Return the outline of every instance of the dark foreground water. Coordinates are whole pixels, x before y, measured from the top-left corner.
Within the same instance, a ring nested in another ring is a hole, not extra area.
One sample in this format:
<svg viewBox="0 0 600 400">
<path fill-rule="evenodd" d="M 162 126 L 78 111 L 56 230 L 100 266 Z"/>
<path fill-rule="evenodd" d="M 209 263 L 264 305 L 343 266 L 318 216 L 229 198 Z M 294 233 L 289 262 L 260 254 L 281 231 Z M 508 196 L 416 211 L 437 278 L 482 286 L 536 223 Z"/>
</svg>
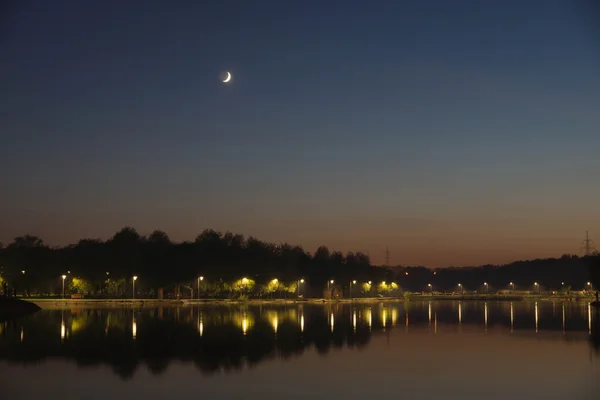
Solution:
<svg viewBox="0 0 600 400">
<path fill-rule="evenodd" d="M 176 308 L 120 309 L 80 308 L 43 310 L 27 318 L 0 324 L 0 397 L 4 399 L 191 399 L 367 399 L 380 397 L 414 399 L 600 399 L 600 315 L 586 303 L 417 301 L 409 305 L 402 303 L 234 306 L 187 306 Z"/>
</svg>

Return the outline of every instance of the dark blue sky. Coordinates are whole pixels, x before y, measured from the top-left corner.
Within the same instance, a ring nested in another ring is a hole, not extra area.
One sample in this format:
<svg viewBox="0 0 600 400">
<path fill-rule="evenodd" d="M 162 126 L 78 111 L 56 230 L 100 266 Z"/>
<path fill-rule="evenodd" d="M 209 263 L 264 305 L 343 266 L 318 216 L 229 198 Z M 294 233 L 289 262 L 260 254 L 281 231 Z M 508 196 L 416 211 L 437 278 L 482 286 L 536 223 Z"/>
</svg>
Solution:
<svg viewBox="0 0 600 400">
<path fill-rule="evenodd" d="M 107 237 L 126 224 L 145 234 L 159 227 L 176 240 L 193 239 L 203 228 L 227 229 L 269 240 L 299 243 L 311 250 L 321 242 L 339 250 L 369 251 L 375 262 L 382 262 L 385 246 L 389 246 L 395 263 L 438 265 L 508 261 L 515 258 L 559 255 L 578 251 L 583 230 L 596 231 L 600 242 L 600 157 L 600 29 L 596 11 L 579 1 L 446 1 L 90 1 L 14 2 L 1 19 L 0 56 L 0 168 L 4 175 L 0 209 L 0 242 L 27 232 L 42 236 L 50 244 L 72 243 L 81 237 Z M 223 70 L 234 74 L 230 85 L 218 81 Z"/>
</svg>

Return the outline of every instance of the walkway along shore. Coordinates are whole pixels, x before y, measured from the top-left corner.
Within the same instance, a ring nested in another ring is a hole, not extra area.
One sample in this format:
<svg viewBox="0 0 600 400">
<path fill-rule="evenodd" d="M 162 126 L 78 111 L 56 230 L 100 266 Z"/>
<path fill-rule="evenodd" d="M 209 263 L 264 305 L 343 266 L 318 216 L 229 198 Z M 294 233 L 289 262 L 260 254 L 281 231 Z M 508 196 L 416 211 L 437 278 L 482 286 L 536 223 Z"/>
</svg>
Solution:
<svg viewBox="0 0 600 400">
<path fill-rule="evenodd" d="M 147 307 L 193 305 L 214 305 L 263 304 L 312 304 L 335 303 L 362 303 L 385 302 L 426 301 L 430 300 L 441 301 L 520 301 L 524 300 L 543 301 L 588 301 L 592 299 L 560 296 L 545 296 L 541 295 L 519 296 L 495 295 L 468 295 L 464 296 L 456 295 L 429 295 L 415 294 L 408 298 L 402 297 L 386 297 L 342 299 L 301 298 L 293 299 L 250 299 L 246 300 L 226 299 L 125 299 L 68 299 L 46 298 L 29 298 L 25 300 L 44 308 L 72 306 L 109 307 L 123 307 L 142 306 Z"/>
</svg>

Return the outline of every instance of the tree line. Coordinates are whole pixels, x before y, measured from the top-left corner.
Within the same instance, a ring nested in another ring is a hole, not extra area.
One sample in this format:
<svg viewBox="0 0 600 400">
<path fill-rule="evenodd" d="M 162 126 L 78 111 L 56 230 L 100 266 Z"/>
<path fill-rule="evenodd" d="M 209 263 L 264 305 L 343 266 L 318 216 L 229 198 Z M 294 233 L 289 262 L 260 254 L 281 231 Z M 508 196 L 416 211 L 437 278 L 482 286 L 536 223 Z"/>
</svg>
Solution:
<svg viewBox="0 0 600 400">
<path fill-rule="evenodd" d="M 136 282 L 138 290 L 155 291 L 159 288 L 172 287 L 182 284 L 194 289 L 202 276 L 202 291 L 219 293 L 232 289 L 236 282 L 244 281 L 244 286 L 268 289 L 275 278 L 278 283 L 276 290 L 288 293 L 300 279 L 310 280 L 310 288 L 324 287 L 330 279 L 376 279 L 378 274 L 371 266 L 369 257 L 362 253 L 331 251 L 323 245 L 312 254 L 297 246 L 286 243 L 276 244 L 230 232 L 222 233 L 207 229 L 197 236 L 194 241 L 174 243 L 164 231 L 156 230 L 146 237 L 139 234 L 134 228 L 124 227 L 108 240 L 84 239 L 73 245 L 52 248 L 45 245 L 42 239 L 36 236 L 26 235 L 15 238 L 12 243 L 0 250 L 0 273 L 4 281 L 17 290 L 55 293 L 62 290 L 61 276 L 65 275 L 67 291 L 124 294 L 133 290 L 132 277 L 140 277 Z"/>
<path fill-rule="evenodd" d="M 61 294 L 64 286 L 65 292 L 91 295 L 132 296 L 134 284 L 137 292 L 143 295 L 156 296 L 162 287 L 166 293 L 212 297 L 249 296 L 289 296 L 300 293 L 306 296 L 322 296 L 325 288 L 339 290 L 340 295 L 400 295 L 402 291 L 433 292 L 481 291 L 493 292 L 501 289 L 528 290 L 538 291 L 595 289 L 600 286 L 600 255 L 581 257 L 570 255 L 554 258 L 519 261 L 504 265 L 487 265 L 476 267 L 457 267 L 435 268 L 398 266 L 394 267 L 372 266 L 368 256 L 362 253 L 331 251 L 323 245 L 313 253 L 305 251 L 302 247 L 285 243 L 276 244 L 229 232 L 222 233 L 207 229 L 197 236 L 194 241 L 174 243 L 165 232 L 157 230 L 146 236 L 140 235 L 134 228 L 124 227 L 107 240 L 82 239 L 76 244 L 60 247 L 48 247 L 40 237 L 29 235 L 19 236 L 6 246 L 0 246 L 0 283 L 18 293 Z"/>
</svg>

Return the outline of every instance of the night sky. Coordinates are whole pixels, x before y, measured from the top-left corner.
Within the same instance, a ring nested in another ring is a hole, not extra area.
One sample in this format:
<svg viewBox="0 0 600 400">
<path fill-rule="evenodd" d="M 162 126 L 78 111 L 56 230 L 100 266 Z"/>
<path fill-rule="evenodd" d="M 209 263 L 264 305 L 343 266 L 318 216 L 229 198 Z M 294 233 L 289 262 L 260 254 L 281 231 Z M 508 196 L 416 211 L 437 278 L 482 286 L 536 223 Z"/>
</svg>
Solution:
<svg viewBox="0 0 600 400">
<path fill-rule="evenodd" d="M 323 0 L 120 1 L 42 0 L 5 2 L 0 11 L 0 242 L 9 243 L 15 235 L 38 234 L 50 245 L 73 243 L 83 237 L 106 239 L 127 224 L 146 235 L 156 228 L 166 231 L 173 240 L 191 240 L 204 229 L 229 230 L 271 241 L 299 244 L 312 251 L 320 244 L 344 251 L 368 251 L 374 263 L 383 263 L 386 245 L 391 249 L 391 263 L 434 266 L 497 263 L 578 252 L 586 229 L 600 241 L 600 18 L 583 1 L 553 0 L 542 1 L 418 0 L 327 1 Z M 234 74 L 231 84 L 221 84 L 218 75 L 226 70 Z"/>
</svg>

